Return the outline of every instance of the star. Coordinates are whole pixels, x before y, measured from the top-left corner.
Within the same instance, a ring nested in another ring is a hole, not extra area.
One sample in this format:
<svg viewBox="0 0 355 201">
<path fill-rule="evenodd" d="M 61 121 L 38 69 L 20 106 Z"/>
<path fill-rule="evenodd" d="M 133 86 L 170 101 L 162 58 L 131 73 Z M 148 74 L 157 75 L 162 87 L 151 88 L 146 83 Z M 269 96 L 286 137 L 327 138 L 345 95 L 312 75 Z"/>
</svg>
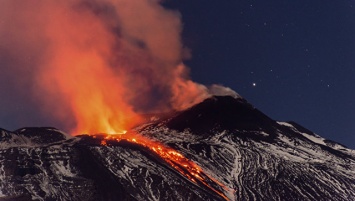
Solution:
<svg viewBox="0 0 355 201">
<path fill-rule="evenodd" d="M 251 84 L 253 85 L 251 86 L 256 87 L 256 83 L 255 82 Z"/>
</svg>

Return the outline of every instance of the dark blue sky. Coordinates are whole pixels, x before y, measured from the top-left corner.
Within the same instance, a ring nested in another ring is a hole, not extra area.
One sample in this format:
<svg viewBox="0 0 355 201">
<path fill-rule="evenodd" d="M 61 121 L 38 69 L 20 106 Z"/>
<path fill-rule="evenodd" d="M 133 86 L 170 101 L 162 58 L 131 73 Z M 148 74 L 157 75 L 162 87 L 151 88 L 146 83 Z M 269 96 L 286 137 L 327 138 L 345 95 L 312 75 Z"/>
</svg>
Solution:
<svg viewBox="0 0 355 201">
<path fill-rule="evenodd" d="M 169 7 L 177 9 L 181 12 L 184 25 L 183 37 L 185 45 L 192 50 L 192 59 L 186 62 L 191 69 L 192 80 L 205 84 L 219 83 L 232 88 L 244 97 L 256 107 L 274 119 L 283 121 L 292 120 L 326 138 L 337 141 L 351 148 L 355 148 L 355 95 L 354 91 L 355 65 L 355 2 L 348 0 L 299 0 L 295 1 L 269 0 L 228 1 L 202 0 L 172 0 L 165 2 Z"/>
</svg>

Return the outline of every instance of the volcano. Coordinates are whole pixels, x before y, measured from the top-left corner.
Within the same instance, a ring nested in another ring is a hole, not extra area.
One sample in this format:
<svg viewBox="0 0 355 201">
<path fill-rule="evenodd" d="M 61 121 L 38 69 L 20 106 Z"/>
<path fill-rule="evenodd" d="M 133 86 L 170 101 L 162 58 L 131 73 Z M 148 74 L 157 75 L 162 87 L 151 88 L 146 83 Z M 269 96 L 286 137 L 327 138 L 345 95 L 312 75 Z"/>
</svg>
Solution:
<svg viewBox="0 0 355 201">
<path fill-rule="evenodd" d="M 333 141 L 325 139 L 294 122 L 281 122 L 273 120 L 255 108 L 240 96 L 214 96 L 186 110 L 152 117 L 151 121 L 128 132 L 127 137 L 134 134 L 148 140 L 152 143 L 140 142 L 139 138 L 117 137 L 109 137 L 105 134 L 89 135 L 85 134 L 72 137 L 57 129 L 49 127 L 31 128 L 23 128 L 13 131 L 0 129 L 0 200 L 100 200 L 105 201 L 116 200 L 268 200 L 355 200 L 355 151 Z"/>
</svg>

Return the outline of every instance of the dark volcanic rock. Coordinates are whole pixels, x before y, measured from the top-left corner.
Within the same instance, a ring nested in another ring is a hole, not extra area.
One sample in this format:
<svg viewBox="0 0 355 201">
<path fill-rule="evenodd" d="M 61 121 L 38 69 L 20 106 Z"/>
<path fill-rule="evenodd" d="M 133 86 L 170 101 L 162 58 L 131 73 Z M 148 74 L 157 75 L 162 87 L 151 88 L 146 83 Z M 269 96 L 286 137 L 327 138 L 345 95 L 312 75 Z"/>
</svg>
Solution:
<svg viewBox="0 0 355 201">
<path fill-rule="evenodd" d="M 256 109 L 245 100 L 238 98 L 238 99 L 228 96 L 216 96 L 211 98 L 210 98 L 179 114 L 167 122 L 167 127 L 176 130 L 181 131 L 188 129 L 195 133 L 207 133 L 213 131 L 233 130 L 237 129 L 241 130 L 260 131 L 260 129 L 269 130 L 273 130 L 272 126 L 274 121 Z"/>
<path fill-rule="evenodd" d="M 207 176 L 204 182 L 223 193 L 229 200 L 355 200 L 355 152 L 337 143 L 323 138 L 293 122 L 279 122 L 272 120 L 241 98 L 223 97 L 218 96 L 208 99 L 183 112 L 175 113 L 135 129 L 138 133 L 174 148 L 182 154 L 199 165 Z M 23 128 L 12 132 L 0 129 L 0 200 L 93 200 L 97 201 L 124 200 L 225 200 L 221 196 L 201 182 L 193 182 L 180 173 L 148 148 L 125 140 L 117 141 L 107 141 L 107 146 L 101 145 L 104 135 L 89 136 L 85 135 L 70 138 L 56 128 Z"/>
<path fill-rule="evenodd" d="M 13 131 L 13 133 L 24 136 L 31 139 L 34 143 L 42 144 L 46 144 L 53 143 L 65 140 L 67 139 L 67 136 L 61 131 L 55 128 L 51 127 L 26 127 Z"/>
</svg>

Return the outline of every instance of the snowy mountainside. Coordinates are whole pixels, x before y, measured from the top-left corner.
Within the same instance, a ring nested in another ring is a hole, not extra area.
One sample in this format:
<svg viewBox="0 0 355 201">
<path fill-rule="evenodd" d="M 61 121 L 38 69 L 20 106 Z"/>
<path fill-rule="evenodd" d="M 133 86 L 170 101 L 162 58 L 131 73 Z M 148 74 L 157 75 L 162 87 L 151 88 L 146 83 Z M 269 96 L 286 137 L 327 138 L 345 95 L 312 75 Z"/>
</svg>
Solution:
<svg viewBox="0 0 355 201">
<path fill-rule="evenodd" d="M 118 142 L 112 141 L 110 146 L 101 145 L 102 137 L 85 135 L 67 139 L 62 132 L 56 132 L 56 136 L 48 135 L 48 139 L 43 139 L 41 144 L 35 143 L 38 138 L 24 137 L 26 130 L 38 133 L 54 132 L 45 128 L 28 128 L 17 133 L 2 130 L 3 136 L 0 151 L 0 200 L 100 200 L 104 201 L 117 200 L 224 200 L 220 196 L 200 184 L 196 184 L 185 178 L 156 155 L 144 147 L 124 141 Z M 54 138 L 60 139 L 60 141 L 46 143 Z M 28 143 L 25 147 L 23 143 Z M 21 141 L 16 139 L 25 139 Z"/>
<path fill-rule="evenodd" d="M 65 133 L 53 128 L 25 128 L 14 131 L 0 130 L 0 200 L 176 200 L 345 200 L 355 200 L 355 152 L 337 143 L 323 138 L 293 122 L 276 122 L 256 109 L 241 97 L 217 96 L 208 99 L 184 111 L 170 114 L 161 118 L 152 118 L 151 122 L 133 129 L 138 133 L 154 141 L 160 142 L 174 149 L 201 167 L 206 179 L 202 182 L 193 182 L 147 147 L 126 140 L 102 142 L 104 136 L 97 135 L 93 136 L 87 135 L 68 137 Z"/>
<path fill-rule="evenodd" d="M 323 138 L 293 122 L 277 122 L 269 118 L 242 99 L 235 99 L 228 97 L 214 97 L 170 119 L 141 128 L 140 132 L 152 138 L 163 142 L 173 147 L 206 169 L 211 175 L 224 183 L 234 194 L 235 200 L 355 200 L 355 152 L 337 143 Z"/>
</svg>

